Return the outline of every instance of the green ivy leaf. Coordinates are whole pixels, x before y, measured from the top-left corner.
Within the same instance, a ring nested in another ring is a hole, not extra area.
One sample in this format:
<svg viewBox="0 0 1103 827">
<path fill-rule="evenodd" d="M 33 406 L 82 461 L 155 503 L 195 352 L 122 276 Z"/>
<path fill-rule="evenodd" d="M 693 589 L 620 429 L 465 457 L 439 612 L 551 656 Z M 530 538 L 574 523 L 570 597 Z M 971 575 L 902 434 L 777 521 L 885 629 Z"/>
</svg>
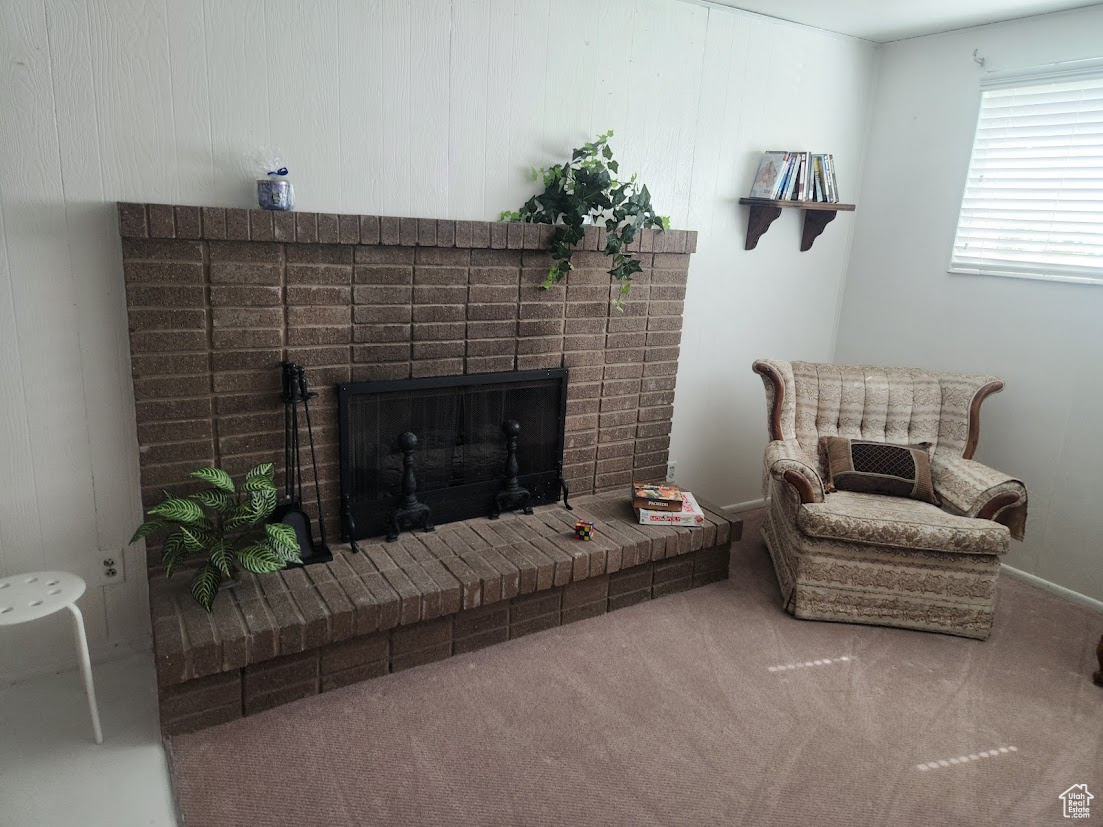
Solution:
<svg viewBox="0 0 1103 827">
<path fill-rule="evenodd" d="M 283 569 L 286 565 L 272 550 L 262 543 L 255 543 L 240 550 L 237 554 L 237 559 L 242 568 L 250 572 L 257 574 L 271 573 Z"/>
<path fill-rule="evenodd" d="M 146 512 L 149 514 L 161 517 L 168 521 L 187 524 L 200 524 L 206 521 L 206 517 L 198 504 L 190 499 L 171 497 Z"/>
<path fill-rule="evenodd" d="M 636 173 L 627 181 L 618 180 L 619 166 L 608 143 L 613 129 L 573 150 L 568 162 L 537 171 L 545 190 L 529 198 L 519 211 L 519 220 L 556 225 L 547 248 L 553 261 L 542 284 L 546 290 L 573 271 L 572 256 L 585 236 L 584 219 L 589 216 L 598 224 L 603 222 L 606 230 L 604 252 L 615 259 L 609 271 L 612 278 L 625 282 L 642 269 L 639 260 L 624 255 L 624 251 L 634 240 L 641 229 L 648 227 L 670 228 L 669 219 L 655 215 L 648 187 L 639 183 Z M 514 216 L 518 213 L 502 213 L 503 217 Z M 618 300 L 613 306 L 622 309 Z M 623 286 L 620 295 L 627 295 Z"/>
<path fill-rule="evenodd" d="M 190 497 L 198 502 L 223 514 L 229 513 L 235 505 L 234 499 L 223 490 L 215 488 L 216 489 L 209 489 L 194 493 Z"/>
<path fill-rule="evenodd" d="M 235 486 L 233 481 L 229 474 L 221 469 L 210 467 L 205 467 L 192 472 L 190 476 L 207 482 L 219 489 L 230 494 L 235 494 Z"/>
<path fill-rule="evenodd" d="M 132 544 L 143 538 L 147 537 L 168 524 L 160 519 L 152 519 L 142 523 L 130 539 L 129 544 Z"/>
<path fill-rule="evenodd" d="M 221 572 L 214 566 L 208 563 L 203 565 L 196 571 L 191 584 L 191 592 L 193 597 L 206 611 L 210 612 L 222 578 Z"/>
<path fill-rule="evenodd" d="M 211 548 L 209 556 L 210 563 L 217 568 L 220 573 L 226 578 L 230 578 L 232 574 L 233 553 L 231 548 L 225 540 L 220 540 Z"/>
</svg>

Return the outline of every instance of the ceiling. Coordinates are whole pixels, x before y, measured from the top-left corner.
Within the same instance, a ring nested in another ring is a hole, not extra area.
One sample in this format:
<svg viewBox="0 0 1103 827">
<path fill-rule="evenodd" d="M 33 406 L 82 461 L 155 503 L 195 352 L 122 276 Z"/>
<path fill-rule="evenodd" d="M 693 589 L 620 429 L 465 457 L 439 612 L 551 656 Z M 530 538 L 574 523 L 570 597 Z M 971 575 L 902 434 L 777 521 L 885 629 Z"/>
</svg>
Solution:
<svg viewBox="0 0 1103 827">
<path fill-rule="evenodd" d="M 831 3 L 820 0 L 708 0 L 711 4 L 722 5 L 881 43 L 929 34 L 1087 6 L 1101 4 L 1082 0 L 837 0 Z"/>
</svg>

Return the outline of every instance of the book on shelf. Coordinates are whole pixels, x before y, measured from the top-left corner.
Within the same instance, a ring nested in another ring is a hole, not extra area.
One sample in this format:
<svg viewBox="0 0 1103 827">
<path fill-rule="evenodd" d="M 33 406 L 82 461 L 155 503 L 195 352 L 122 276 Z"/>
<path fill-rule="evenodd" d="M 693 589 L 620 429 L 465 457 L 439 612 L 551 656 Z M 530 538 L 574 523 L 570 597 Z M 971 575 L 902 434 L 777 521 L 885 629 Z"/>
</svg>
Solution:
<svg viewBox="0 0 1103 827">
<path fill-rule="evenodd" d="M 653 511 L 677 511 L 681 509 L 683 503 L 681 490 L 678 486 L 668 483 L 635 483 L 633 487 L 633 507 L 637 509 L 645 509 Z"/>
<path fill-rule="evenodd" d="M 759 165 L 751 192 L 751 197 L 773 200 L 804 201 L 839 203 L 838 187 L 832 154 L 801 151 L 769 151 L 764 153 Z"/>
<path fill-rule="evenodd" d="M 680 494 L 681 501 L 679 510 L 674 511 L 656 510 L 644 508 L 636 508 L 640 524 L 647 525 L 660 525 L 698 527 L 704 523 L 703 511 L 691 493 L 683 490 Z"/>
<path fill-rule="evenodd" d="M 779 190 L 782 178 L 787 168 L 788 153 L 781 151 L 769 151 L 764 154 L 759 166 L 751 192 L 751 197 L 762 198 L 772 198 L 776 197 L 775 193 Z"/>
</svg>

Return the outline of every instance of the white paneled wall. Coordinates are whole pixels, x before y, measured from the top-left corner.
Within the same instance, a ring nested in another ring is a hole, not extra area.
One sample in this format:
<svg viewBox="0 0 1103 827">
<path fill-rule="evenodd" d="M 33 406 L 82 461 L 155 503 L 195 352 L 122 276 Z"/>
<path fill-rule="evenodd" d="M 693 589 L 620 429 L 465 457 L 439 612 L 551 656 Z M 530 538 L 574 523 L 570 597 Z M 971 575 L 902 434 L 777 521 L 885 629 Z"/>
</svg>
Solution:
<svg viewBox="0 0 1103 827">
<path fill-rule="evenodd" d="M 1096 435 L 1103 398 L 1099 366 L 1103 348 L 1103 286 L 947 274 L 979 106 L 979 83 L 987 71 L 1022 69 L 1103 55 L 1103 5 L 893 43 L 885 47 L 872 127 L 866 180 L 862 192 L 836 355 L 841 362 L 903 364 L 999 375 L 1007 388 L 984 404 L 978 459 L 1024 480 L 1030 492 L 1030 512 L 1025 543 L 1013 542 L 1005 563 L 1096 600 L 1103 600 L 1103 514 L 1096 495 L 1103 445 Z M 898 179 L 901 158 L 920 171 L 903 199 Z M 930 308 L 927 312 L 890 312 L 909 305 Z M 974 61 L 974 52 L 986 60 L 983 68 Z"/>
<path fill-rule="evenodd" d="M 755 498 L 765 429 L 763 392 L 748 366 L 755 356 L 828 358 L 850 234 L 850 218 L 840 216 L 809 253 L 799 254 L 800 215 L 788 210 L 752 252 L 742 251 L 746 216 L 736 202 L 747 191 L 761 150 L 781 147 L 834 152 L 844 199 L 855 196 L 877 51 L 870 44 L 746 14 L 675 0 L 143 0 L 4 0 L 0 5 L 0 469 L 0 575 L 53 566 L 93 576 L 106 552 L 117 556 L 140 515 L 123 284 L 113 203 L 118 200 L 250 207 L 255 175 L 244 160 L 261 147 L 277 148 L 292 171 L 301 209 L 486 220 L 520 204 L 533 192 L 527 169 L 557 161 L 573 146 L 611 127 L 623 170 L 638 171 L 673 224 L 701 231 L 687 302 L 672 449 L 681 481 L 726 504 Z M 91 589 L 83 604 L 94 650 L 142 641 L 147 632 L 142 561 L 130 551 L 125 583 Z M 0 633 L 0 680 L 69 662 L 70 639 L 64 626 L 47 622 Z"/>
</svg>

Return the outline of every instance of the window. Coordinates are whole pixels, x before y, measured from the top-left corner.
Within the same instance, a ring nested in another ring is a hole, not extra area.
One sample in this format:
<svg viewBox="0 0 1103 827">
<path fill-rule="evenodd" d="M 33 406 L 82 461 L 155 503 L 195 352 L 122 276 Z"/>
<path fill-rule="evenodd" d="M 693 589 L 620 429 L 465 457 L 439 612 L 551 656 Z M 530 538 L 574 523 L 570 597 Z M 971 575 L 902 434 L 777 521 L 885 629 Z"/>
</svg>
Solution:
<svg viewBox="0 0 1103 827">
<path fill-rule="evenodd" d="M 950 272 L 1035 278 L 1103 284 L 1103 67 L 1094 60 L 1089 67 L 1024 78 L 994 78 L 982 82 L 981 106 L 951 259 Z"/>
</svg>

